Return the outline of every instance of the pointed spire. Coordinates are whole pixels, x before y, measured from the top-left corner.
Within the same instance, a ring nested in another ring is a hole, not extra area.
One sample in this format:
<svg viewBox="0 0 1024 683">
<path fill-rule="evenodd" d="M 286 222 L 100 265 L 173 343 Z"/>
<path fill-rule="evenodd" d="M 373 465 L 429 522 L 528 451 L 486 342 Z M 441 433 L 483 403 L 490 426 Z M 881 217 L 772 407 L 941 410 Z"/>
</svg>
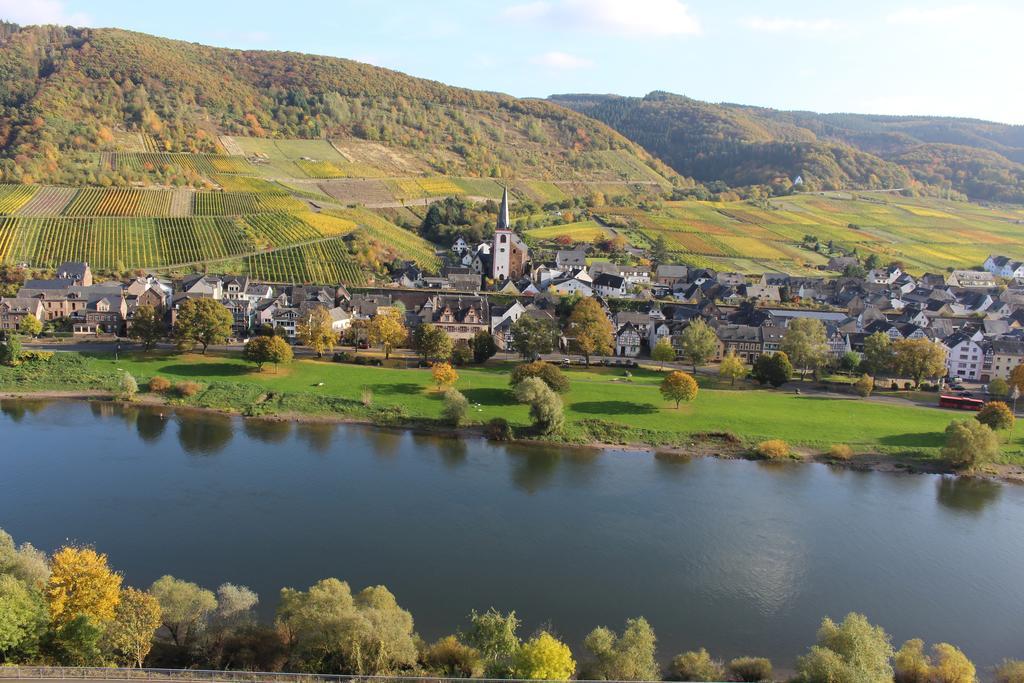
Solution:
<svg viewBox="0 0 1024 683">
<path fill-rule="evenodd" d="M 496 229 L 501 230 L 507 230 L 511 229 L 511 226 L 509 213 L 508 194 L 507 186 L 504 186 L 502 199 L 498 215 Z"/>
</svg>

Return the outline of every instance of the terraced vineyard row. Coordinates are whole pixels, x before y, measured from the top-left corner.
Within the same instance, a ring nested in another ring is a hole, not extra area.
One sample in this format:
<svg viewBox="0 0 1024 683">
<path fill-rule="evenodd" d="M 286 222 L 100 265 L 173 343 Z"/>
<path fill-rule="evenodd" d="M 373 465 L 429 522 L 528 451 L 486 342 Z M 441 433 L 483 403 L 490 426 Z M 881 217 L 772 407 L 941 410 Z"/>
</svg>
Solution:
<svg viewBox="0 0 1024 683">
<path fill-rule="evenodd" d="M 318 179 L 349 178 L 378 178 L 383 177 L 383 173 L 371 166 L 364 164 L 346 162 L 318 161 L 299 159 L 294 162 L 309 178 Z"/>
<path fill-rule="evenodd" d="M 83 188 L 79 191 L 63 211 L 66 216 L 156 217 L 169 215 L 172 193 L 168 191 L 119 188 L 113 189 Z"/>
<path fill-rule="evenodd" d="M 257 248 L 265 248 L 314 240 L 323 237 L 321 233 L 311 226 L 294 215 L 290 214 L 280 213 L 276 214 L 256 214 L 242 217 L 247 233 Z"/>
<path fill-rule="evenodd" d="M 31 200 L 38 190 L 39 186 L 27 185 L 2 185 L 0 188 L 0 214 L 11 214 L 15 212 Z"/>
<path fill-rule="evenodd" d="M 169 166 L 207 176 L 218 173 L 251 173 L 255 170 L 245 157 L 205 154 L 142 152 L 117 152 L 114 157 L 114 168 L 124 168 L 140 172 L 157 170 Z"/>
<path fill-rule="evenodd" d="M 372 237 L 385 244 L 394 246 L 403 258 L 413 260 L 422 268 L 431 272 L 437 272 L 441 265 L 433 245 L 412 232 L 393 224 L 376 214 L 364 209 L 345 209 L 337 211 L 329 211 L 325 213 L 352 221 Z"/>
<path fill-rule="evenodd" d="M 250 275 L 257 279 L 271 282 L 324 284 L 341 282 L 347 285 L 357 286 L 365 284 L 365 276 L 358 264 L 348 252 L 345 243 L 339 238 L 318 242 L 256 255 L 246 258 L 246 267 Z"/>
<path fill-rule="evenodd" d="M 196 192 L 194 198 L 193 213 L 198 216 L 239 215 L 291 211 L 302 211 L 306 209 L 306 205 L 293 197 L 283 194 L 267 194 L 251 192 Z"/>
</svg>

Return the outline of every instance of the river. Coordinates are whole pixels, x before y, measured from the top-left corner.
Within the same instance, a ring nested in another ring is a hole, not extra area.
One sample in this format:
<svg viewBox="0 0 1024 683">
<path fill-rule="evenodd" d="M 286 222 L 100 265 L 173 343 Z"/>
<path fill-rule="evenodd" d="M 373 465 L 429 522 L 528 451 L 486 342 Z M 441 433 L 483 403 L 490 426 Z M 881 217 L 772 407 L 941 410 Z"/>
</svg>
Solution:
<svg viewBox="0 0 1024 683">
<path fill-rule="evenodd" d="M 910 637 L 958 644 L 982 669 L 1024 652 L 1024 488 L 985 481 L 844 470 L 818 464 L 780 465 L 620 451 L 592 451 L 491 444 L 476 438 L 459 440 L 354 426 L 265 422 L 160 408 L 122 408 L 111 403 L 3 401 L 0 416 L 0 528 L 49 552 L 68 540 L 96 545 L 132 585 L 145 586 L 166 572 L 213 588 L 227 580 L 258 591 L 263 615 L 270 619 L 281 586 L 304 588 L 323 577 L 339 577 L 356 588 L 384 583 L 413 614 L 420 634 L 431 640 L 463 626 L 469 609 L 515 609 L 524 621 L 524 634 L 549 623 L 576 648 L 589 630 L 600 623 L 619 630 L 627 617 L 645 615 L 657 632 L 661 658 L 703 645 L 720 659 L 743 654 L 770 656 L 785 670 L 811 644 L 821 618 L 859 610 L 888 630 L 897 644 Z"/>
</svg>

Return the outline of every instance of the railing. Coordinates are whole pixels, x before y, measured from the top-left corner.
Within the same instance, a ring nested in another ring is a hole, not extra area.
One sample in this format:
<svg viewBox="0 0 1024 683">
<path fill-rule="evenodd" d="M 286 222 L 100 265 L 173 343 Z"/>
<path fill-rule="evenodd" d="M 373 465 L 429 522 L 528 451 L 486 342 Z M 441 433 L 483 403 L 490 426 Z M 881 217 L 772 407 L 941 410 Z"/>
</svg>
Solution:
<svg viewBox="0 0 1024 683">
<path fill-rule="evenodd" d="M 433 677 L 395 676 L 363 676 L 320 674 L 182 669 L 79 667 L 13 666 L 0 665 L 0 679 L 19 680 L 100 680 L 104 681 L 125 680 L 152 681 L 196 681 L 208 683 L 460 683 L 516 683 L 523 679 L 476 679 Z M 599 683 L 624 683 L 613 681 L 603 681 Z M 575 681 L 572 683 L 595 683 L 583 681 Z M 546 683 L 542 681 L 529 681 L 529 683 Z"/>
</svg>

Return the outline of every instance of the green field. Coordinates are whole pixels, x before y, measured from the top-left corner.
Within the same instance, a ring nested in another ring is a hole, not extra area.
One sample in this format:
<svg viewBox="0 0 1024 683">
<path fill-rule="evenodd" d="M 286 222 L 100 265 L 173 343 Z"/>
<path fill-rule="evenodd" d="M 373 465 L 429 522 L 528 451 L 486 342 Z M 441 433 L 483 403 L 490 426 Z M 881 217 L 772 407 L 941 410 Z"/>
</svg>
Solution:
<svg viewBox="0 0 1024 683">
<path fill-rule="evenodd" d="M 964 419 L 964 414 L 930 408 L 855 399 L 826 398 L 771 390 L 703 389 L 695 402 L 677 411 L 664 401 L 656 388 L 662 374 L 638 368 L 628 380 L 619 369 L 568 370 L 572 389 L 564 396 L 569 439 L 586 438 L 586 421 L 600 420 L 622 429 L 625 438 L 654 439 L 660 444 L 685 444 L 687 434 L 729 431 L 752 443 L 772 437 L 823 451 L 834 443 L 846 443 L 863 452 L 917 453 L 919 457 L 936 457 L 943 442 L 943 431 L 952 419 Z M 143 381 L 157 374 L 176 381 L 194 379 L 204 383 L 234 383 L 255 388 L 248 393 L 258 395 L 268 391 L 295 395 L 295 404 L 317 411 L 317 397 L 346 399 L 358 404 L 365 388 L 373 392 L 375 406 L 401 408 L 409 418 L 440 418 L 441 402 L 428 370 L 376 368 L 308 360 L 299 361 L 275 371 L 258 372 L 235 356 L 167 355 L 122 355 L 118 362 L 104 356 L 88 358 L 88 369 L 97 376 L 112 377 L 122 368 Z M 501 416 L 522 427 L 529 423 L 526 407 L 516 404 L 508 387 L 508 364 L 495 362 L 484 368 L 460 368 L 457 386 L 475 406 L 471 419 L 481 422 Z M 55 388 L 55 381 L 38 374 L 18 385 L 19 369 L 0 368 L 0 390 Z M 1024 440 L 1024 427 L 1018 426 L 1005 448 L 1008 460 L 1019 461 Z M 229 393 L 212 407 L 244 409 Z M 212 405 L 200 395 L 195 402 L 200 405 Z"/>
<path fill-rule="evenodd" d="M 598 238 L 611 236 L 614 232 L 594 221 L 581 221 L 577 222 L 531 229 L 525 231 L 528 236 L 544 240 L 552 240 L 562 237 L 567 237 L 575 242 L 592 242 Z"/>
</svg>

